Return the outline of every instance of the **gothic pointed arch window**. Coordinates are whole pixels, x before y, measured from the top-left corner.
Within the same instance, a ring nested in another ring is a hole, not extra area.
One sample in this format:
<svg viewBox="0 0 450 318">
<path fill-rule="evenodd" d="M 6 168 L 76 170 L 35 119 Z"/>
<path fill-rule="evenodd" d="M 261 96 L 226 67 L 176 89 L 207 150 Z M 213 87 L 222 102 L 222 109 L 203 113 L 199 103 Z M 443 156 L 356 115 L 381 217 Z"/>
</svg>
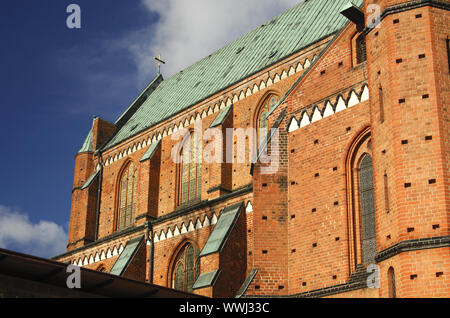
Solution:
<svg viewBox="0 0 450 318">
<path fill-rule="evenodd" d="M 194 201 L 200 200 L 201 194 L 202 168 L 202 158 L 201 139 L 192 132 L 190 132 L 185 138 L 183 142 L 180 154 L 181 160 L 182 161 L 179 165 L 179 174 L 178 197 L 178 205 L 182 205 Z"/>
<path fill-rule="evenodd" d="M 119 180 L 119 200 L 118 207 L 117 230 L 122 230 L 134 224 L 134 218 L 136 207 L 137 183 L 138 170 L 134 164 L 130 162 L 123 171 Z"/>
<path fill-rule="evenodd" d="M 263 141 L 264 134 L 267 134 L 270 128 L 268 122 L 267 116 L 272 108 L 274 106 L 278 103 L 279 97 L 273 94 L 271 94 L 265 98 L 258 109 L 255 117 L 256 117 L 255 127 L 257 131 L 257 145 L 259 149 L 259 147 Z"/>
<path fill-rule="evenodd" d="M 355 67 L 364 62 L 367 60 L 367 54 L 366 39 L 364 34 L 360 32 L 358 32 L 353 36 L 352 41 L 352 54 L 353 66 Z"/>
<path fill-rule="evenodd" d="M 360 198 L 361 220 L 361 230 L 363 258 L 364 264 L 374 263 L 377 251 L 376 242 L 375 217 L 374 192 L 373 174 L 372 157 L 368 154 L 364 154 L 359 167 L 359 184 Z"/>
<path fill-rule="evenodd" d="M 173 268 L 172 281 L 172 287 L 177 290 L 182 291 L 188 292 L 192 292 L 194 290 L 192 288 L 196 280 L 200 274 L 200 264 L 198 256 L 199 253 L 197 248 L 194 247 L 191 243 L 187 243 L 179 252 L 175 260 Z"/>
<path fill-rule="evenodd" d="M 395 276 L 395 272 L 393 267 L 390 267 L 388 271 L 388 286 L 389 298 L 396 298 L 396 287 Z"/>
<path fill-rule="evenodd" d="M 365 35 L 364 34 L 360 34 L 356 39 L 356 50 L 357 64 L 359 64 L 365 62 L 367 59 L 367 52 Z"/>
<path fill-rule="evenodd" d="M 372 155 L 372 147 L 370 135 L 370 129 L 367 129 L 356 138 L 350 149 L 347 161 L 347 188 L 349 207 L 349 228 L 351 248 L 351 256 L 353 260 L 353 271 L 360 264 L 367 266 L 375 263 L 375 259 L 377 251 L 376 232 L 376 221 L 373 162 Z"/>
</svg>

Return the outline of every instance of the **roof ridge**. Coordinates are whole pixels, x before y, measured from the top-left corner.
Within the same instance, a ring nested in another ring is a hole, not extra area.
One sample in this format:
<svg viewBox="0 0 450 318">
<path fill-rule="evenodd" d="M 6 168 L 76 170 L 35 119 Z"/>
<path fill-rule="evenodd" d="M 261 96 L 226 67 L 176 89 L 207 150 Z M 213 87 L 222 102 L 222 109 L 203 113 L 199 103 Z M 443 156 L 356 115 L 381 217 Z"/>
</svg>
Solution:
<svg viewBox="0 0 450 318">
<path fill-rule="evenodd" d="M 163 78 L 162 74 L 158 73 L 155 77 L 142 91 L 133 101 L 130 105 L 114 123 L 116 125 L 120 126 L 120 121 L 124 118 L 126 118 L 127 113 L 131 111 L 132 111 L 134 105 L 136 105 L 141 97 L 145 95 L 147 99 L 149 95 L 154 92 L 154 91 L 164 79 Z M 139 105 L 136 107 L 138 108 L 143 105 L 142 104 L 144 101 Z M 136 111 L 137 109 L 133 110 Z"/>
<path fill-rule="evenodd" d="M 224 50 L 236 42 L 254 32 L 260 29 L 281 16 L 285 15 L 289 12 L 296 9 L 299 6 L 301 6 L 308 2 L 315 1 L 313 0 L 299 0 L 302 1 L 292 7 L 281 13 L 276 16 L 270 20 L 252 29 L 244 34 L 233 40 L 232 40 L 213 52 L 206 56 L 205 56 L 176 73 L 167 78 L 167 80 L 171 79 L 177 75 L 182 73 L 187 70 L 193 67 L 223 50 Z"/>
<path fill-rule="evenodd" d="M 347 22 L 346 18 L 340 14 L 338 7 L 348 0 L 307 0 L 301 2 L 258 27 L 247 33 L 179 72 L 160 83 L 142 104 L 130 111 L 130 106 L 118 120 L 118 126 L 114 135 L 102 149 L 106 150 L 130 138 L 139 134 L 184 111 L 224 90 L 310 46 L 320 40 L 328 38 L 340 30 Z M 360 4 L 363 0 L 354 0 Z"/>
</svg>

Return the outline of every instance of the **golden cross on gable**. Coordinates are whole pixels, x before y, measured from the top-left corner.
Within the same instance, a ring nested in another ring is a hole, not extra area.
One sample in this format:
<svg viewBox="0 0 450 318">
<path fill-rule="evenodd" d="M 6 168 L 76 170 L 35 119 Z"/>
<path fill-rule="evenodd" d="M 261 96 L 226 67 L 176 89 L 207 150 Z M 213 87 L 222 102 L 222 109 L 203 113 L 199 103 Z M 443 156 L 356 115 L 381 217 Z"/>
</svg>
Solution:
<svg viewBox="0 0 450 318">
<path fill-rule="evenodd" d="M 161 71 L 161 63 L 164 64 L 166 64 L 166 62 L 161 59 L 161 54 L 159 54 L 158 57 L 154 57 L 155 60 L 158 61 L 158 72 L 160 75 Z"/>
</svg>

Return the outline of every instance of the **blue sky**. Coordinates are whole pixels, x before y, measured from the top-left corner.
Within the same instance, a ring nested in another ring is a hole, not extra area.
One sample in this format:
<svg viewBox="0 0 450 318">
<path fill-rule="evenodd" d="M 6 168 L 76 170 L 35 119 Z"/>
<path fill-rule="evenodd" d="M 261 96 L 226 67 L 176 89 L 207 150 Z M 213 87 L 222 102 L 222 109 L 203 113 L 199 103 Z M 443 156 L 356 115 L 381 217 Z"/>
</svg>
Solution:
<svg viewBox="0 0 450 318">
<path fill-rule="evenodd" d="M 300 1 L 296 0 L 219 0 L 71 0 L 1 0 L 0 5 L 0 108 L 0 144 L 1 154 L 0 177 L 0 247 L 46 257 L 64 252 L 66 246 L 75 156 L 90 128 L 94 114 L 113 122 L 157 73 L 153 57 L 161 52 L 167 63 L 162 72 L 166 78 L 277 15 Z M 66 8 L 73 2 L 81 7 L 81 29 L 68 29 Z"/>
</svg>

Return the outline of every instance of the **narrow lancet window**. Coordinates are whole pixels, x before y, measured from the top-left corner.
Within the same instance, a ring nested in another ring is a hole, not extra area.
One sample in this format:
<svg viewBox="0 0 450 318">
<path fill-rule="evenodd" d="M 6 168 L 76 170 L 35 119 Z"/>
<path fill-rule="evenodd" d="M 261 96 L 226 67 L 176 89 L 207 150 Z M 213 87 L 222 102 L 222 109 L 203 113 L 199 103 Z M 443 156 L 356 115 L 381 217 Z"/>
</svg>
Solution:
<svg viewBox="0 0 450 318">
<path fill-rule="evenodd" d="M 365 154 L 360 164 L 359 175 L 359 179 L 361 214 L 361 228 L 362 240 L 363 260 L 365 264 L 370 264 L 374 263 L 377 251 L 376 242 L 375 212 L 374 197 L 373 168 L 371 155 Z"/>
<path fill-rule="evenodd" d="M 131 162 L 128 167 L 123 171 L 122 176 L 120 180 L 119 203 L 118 220 L 117 228 L 120 230 L 126 228 L 130 226 L 134 223 L 134 218 L 136 206 L 137 179 L 137 171 L 136 166 Z"/>
</svg>

